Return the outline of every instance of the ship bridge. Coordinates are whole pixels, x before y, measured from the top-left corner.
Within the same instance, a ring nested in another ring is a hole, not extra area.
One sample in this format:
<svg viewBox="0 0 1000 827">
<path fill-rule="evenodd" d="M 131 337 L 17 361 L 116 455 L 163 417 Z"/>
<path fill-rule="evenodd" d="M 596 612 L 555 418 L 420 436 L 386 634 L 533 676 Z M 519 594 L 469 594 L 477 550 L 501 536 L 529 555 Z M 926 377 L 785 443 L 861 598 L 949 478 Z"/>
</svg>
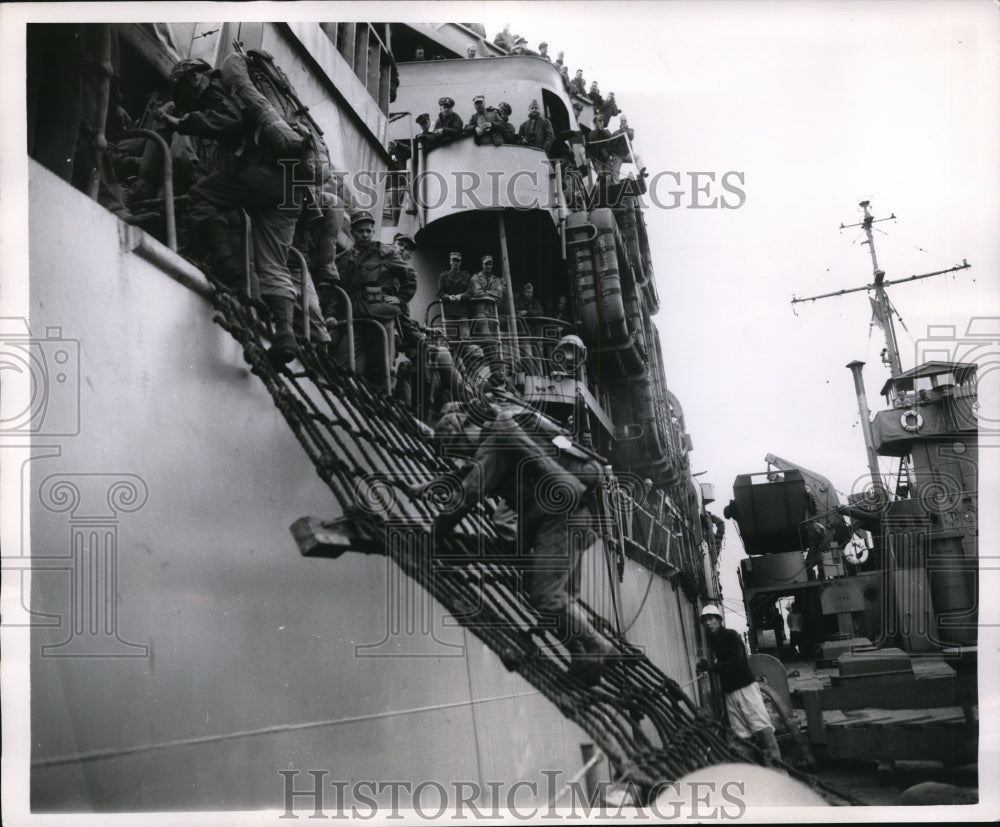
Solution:
<svg viewBox="0 0 1000 827">
<path fill-rule="evenodd" d="M 400 91 L 390 116 L 389 139 L 396 165 L 390 176 L 382 234 L 383 242 L 403 231 L 416 239 L 419 281 L 410 311 L 446 341 L 456 365 L 467 347 L 456 339 L 455 324 L 438 292 L 438 277 L 448 266 L 450 252 L 460 252 L 464 269 L 474 274 L 483 255 L 491 255 L 505 286 L 505 297 L 497 302 L 488 332 L 472 344 L 501 355 L 510 380 L 525 397 L 565 423 L 573 420 L 578 435 L 612 458 L 616 466 L 650 478 L 658 485 L 670 485 L 682 477 L 690 441 L 671 414 L 658 336 L 651 320 L 659 305 L 645 225 L 637 198 L 642 191 L 642 174 L 623 177 L 597 160 L 603 149 L 586 145 L 586 128 L 573 113 L 573 100 L 556 66 L 538 55 L 507 55 L 470 59 L 416 60 L 399 64 Z M 530 103 L 537 102 L 553 129 L 553 142 L 546 150 L 506 139 L 500 146 L 480 139 L 468 125 L 479 95 L 488 107 L 511 106 L 510 128 L 526 120 Z M 465 130 L 458 136 L 421 138 L 415 119 L 424 113 L 435 119 L 444 96 L 452 98 Z M 515 308 L 513 299 L 531 282 L 537 306 L 529 315 Z M 628 135 L 616 133 L 623 162 L 638 166 Z M 585 348 L 559 346 L 567 336 L 575 336 Z"/>
</svg>

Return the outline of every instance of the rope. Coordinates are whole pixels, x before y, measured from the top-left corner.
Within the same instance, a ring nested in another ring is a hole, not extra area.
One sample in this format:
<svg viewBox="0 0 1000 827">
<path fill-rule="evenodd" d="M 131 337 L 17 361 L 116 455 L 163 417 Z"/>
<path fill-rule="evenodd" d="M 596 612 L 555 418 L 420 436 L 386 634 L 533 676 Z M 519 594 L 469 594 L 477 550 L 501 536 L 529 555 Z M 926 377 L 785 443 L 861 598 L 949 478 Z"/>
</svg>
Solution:
<svg viewBox="0 0 1000 827">
<path fill-rule="evenodd" d="M 300 342 L 300 372 L 286 366 L 275 369 L 268 361 L 261 335 L 266 331 L 250 301 L 220 290 L 213 295 L 217 322 L 239 342 L 251 371 L 260 378 L 300 444 L 351 520 L 350 529 L 357 547 L 388 555 L 404 573 L 418 583 L 471 632 L 585 732 L 610 760 L 616 776 L 628 781 L 647 799 L 657 782 L 676 779 L 705 766 L 746 760 L 746 751 L 719 722 L 707 720 L 679 686 L 583 601 L 577 603 L 598 632 L 613 644 L 616 654 L 606 659 L 598 685 L 587 687 L 570 674 L 570 654 L 525 598 L 514 545 L 501 538 L 483 506 L 463 518 L 454 533 L 440 538 L 433 548 L 429 528 L 436 510 L 421 496 L 423 484 L 454 469 L 453 463 L 433 450 L 410 410 L 327 358 L 326 353 L 307 342 Z M 834 803 L 844 803 L 844 796 L 830 795 Z"/>
</svg>

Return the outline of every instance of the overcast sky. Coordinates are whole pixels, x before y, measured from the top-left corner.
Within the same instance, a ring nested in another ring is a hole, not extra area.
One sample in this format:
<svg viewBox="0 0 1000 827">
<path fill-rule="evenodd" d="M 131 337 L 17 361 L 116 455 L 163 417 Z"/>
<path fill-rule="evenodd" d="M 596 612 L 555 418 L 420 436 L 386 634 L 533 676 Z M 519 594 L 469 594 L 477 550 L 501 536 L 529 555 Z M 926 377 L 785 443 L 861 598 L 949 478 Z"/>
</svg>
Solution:
<svg viewBox="0 0 1000 827">
<path fill-rule="evenodd" d="M 716 485 L 719 516 L 737 474 L 764 470 L 767 452 L 784 457 L 827 476 L 844 495 L 868 472 L 849 362 L 863 359 L 869 407 L 880 409 L 879 390 L 889 375 L 878 356 L 885 343 L 871 316 L 866 292 L 792 307 L 789 300 L 872 283 L 872 262 L 860 228 L 838 229 L 861 220 L 859 201 L 870 198 L 876 218 L 898 216 L 876 225 L 875 248 L 887 280 L 933 271 L 969 260 L 973 269 L 888 289 L 909 333 L 897 326 L 904 370 L 915 365 L 915 347 L 932 325 L 955 326 L 961 337 L 973 316 L 1000 316 L 1000 260 L 996 226 L 1000 215 L 1000 18 L 996 2 L 957 2 L 736 2 L 485 4 L 479 7 L 490 38 L 507 22 L 534 47 L 545 39 L 553 55 L 563 50 L 571 75 L 579 68 L 615 96 L 636 132 L 635 144 L 651 172 L 676 171 L 684 186 L 662 176 L 659 201 L 665 208 L 675 201 L 672 190 L 686 190 L 677 209 L 651 207 L 646 213 L 662 310 L 657 314 L 670 388 L 679 396 L 694 444 L 693 467 Z M 722 565 L 727 608 L 742 610 L 735 571 L 744 553 L 731 523 Z M 739 202 L 719 184 L 729 171 L 742 172 L 745 201 L 738 209 L 697 209 L 692 203 Z M 716 183 L 693 202 L 689 173 L 714 172 Z M 995 394 L 983 400 L 983 415 L 1000 424 Z M 987 366 L 1000 362 L 995 343 L 977 349 Z"/>
<path fill-rule="evenodd" d="M 860 220 L 859 200 L 871 199 L 876 217 L 899 217 L 876 225 L 876 251 L 889 280 L 944 268 L 968 259 L 973 269 L 889 290 L 909 332 L 898 328 L 904 370 L 914 365 L 915 345 L 932 325 L 954 326 L 961 339 L 972 316 L 1000 316 L 1000 259 L 997 236 L 1000 165 L 1000 16 L 993 0 L 869 0 L 865 2 L 755 2 L 751 0 L 593 3 L 567 2 L 217 4 L 211 11 L 192 3 L 184 11 L 192 19 L 347 19 L 480 22 L 491 39 L 507 22 L 535 48 L 542 39 L 606 93 L 612 90 L 636 132 L 635 145 L 657 183 L 658 202 L 646 212 L 662 309 L 658 315 L 669 385 L 681 400 L 694 445 L 693 469 L 716 486 L 720 516 L 737 474 L 762 470 L 769 451 L 828 476 L 844 495 L 866 474 L 865 453 L 848 361 L 863 359 L 870 408 L 877 411 L 887 371 L 880 363 L 881 332 L 871 327 L 866 293 L 801 305 L 795 315 L 789 299 L 871 283 L 871 261 L 858 229 L 837 229 Z M 731 524 L 722 566 L 727 605 L 740 607 L 734 572 L 743 551 Z M 118 19 L 151 19 L 163 5 L 122 3 L 111 6 Z M 1000 434 L 1000 411 L 995 392 L 983 399 L 983 417 Z M 979 356 L 989 366 L 1000 362 L 997 345 L 986 343 Z M 725 174 L 744 200 L 720 187 Z M 706 173 L 696 179 L 708 192 L 694 193 L 691 173 Z M 983 484 L 996 483 L 995 461 Z"/>
</svg>

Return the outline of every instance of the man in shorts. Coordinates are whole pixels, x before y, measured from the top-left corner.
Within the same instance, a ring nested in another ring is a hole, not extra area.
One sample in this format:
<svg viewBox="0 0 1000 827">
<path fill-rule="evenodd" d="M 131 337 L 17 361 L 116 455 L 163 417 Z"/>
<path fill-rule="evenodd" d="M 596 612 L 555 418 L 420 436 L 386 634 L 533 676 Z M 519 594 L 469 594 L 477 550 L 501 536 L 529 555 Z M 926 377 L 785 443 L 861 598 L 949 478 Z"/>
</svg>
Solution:
<svg viewBox="0 0 1000 827">
<path fill-rule="evenodd" d="M 739 634 L 734 630 L 724 628 L 722 612 L 712 604 L 703 607 L 701 618 L 709 634 L 709 645 L 715 660 L 711 665 L 704 661 L 698 662 L 698 671 L 706 671 L 719 676 L 722 691 L 725 695 L 726 707 L 730 723 L 735 735 L 741 739 L 754 741 L 772 761 L 781 761 L 781 756 L 773 726 L 764 703 L 761 691 L 749 667 L 745 646 Z"/>
</svg>

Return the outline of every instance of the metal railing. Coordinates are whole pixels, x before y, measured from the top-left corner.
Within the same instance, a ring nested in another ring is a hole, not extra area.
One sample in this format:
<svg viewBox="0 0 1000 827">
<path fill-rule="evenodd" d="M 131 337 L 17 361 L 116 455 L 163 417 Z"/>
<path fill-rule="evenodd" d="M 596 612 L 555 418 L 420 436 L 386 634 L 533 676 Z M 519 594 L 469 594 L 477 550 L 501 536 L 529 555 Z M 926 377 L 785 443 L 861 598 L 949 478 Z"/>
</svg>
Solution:
<svg viewBox="0 0 1000 827">
<path fill-rule="evenodd" d="M 177 252 L 177 239 L 173 181 L 173 168 L 170 148 L 165 139 L 153 130 L 138 128 L 125 130 L 122 134 L 123 137 L 143 137 L 153 141 L 160 149 L 163 159 L 163 202 L 166 227 L 167 245 L 172 251 Z"/>
</svg>

